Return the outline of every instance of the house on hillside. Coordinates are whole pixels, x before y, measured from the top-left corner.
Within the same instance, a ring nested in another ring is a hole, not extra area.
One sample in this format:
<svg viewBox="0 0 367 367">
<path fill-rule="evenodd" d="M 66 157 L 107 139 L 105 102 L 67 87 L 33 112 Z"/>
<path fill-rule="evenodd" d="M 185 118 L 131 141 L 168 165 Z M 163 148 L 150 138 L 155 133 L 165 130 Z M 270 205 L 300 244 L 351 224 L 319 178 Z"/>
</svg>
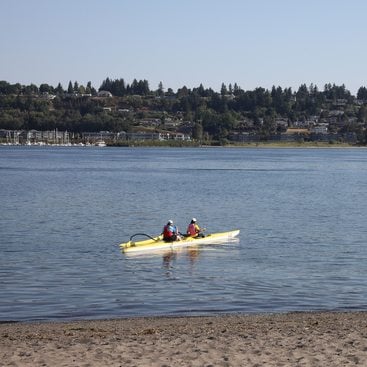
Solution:
<svg viewBox="0 0 367 367">
<path fill-rule="evenodd" d="M 319 123 L 319 124 L 314 126 L 310 128 L 310 132 L 314 134 L 327 134 L 328 132 L 328 128 L 329 124 L 327 123 Z"/>
<path fill-rule="evenodd" d="M 126 133 L 126 139 L 128 140 L 137 141 L 156 140 L 160 141 L 165 139 L 161 133 L 151 132 L 135 132 L 133 133 Z"/>
<path fill-rule="evenodd" d="M 99 97 L 106 97 L 108 98 L 113 97 L 112 93 L 108 91 L 102 90 L 98 92 L 97 95 Z"/>
</svg>

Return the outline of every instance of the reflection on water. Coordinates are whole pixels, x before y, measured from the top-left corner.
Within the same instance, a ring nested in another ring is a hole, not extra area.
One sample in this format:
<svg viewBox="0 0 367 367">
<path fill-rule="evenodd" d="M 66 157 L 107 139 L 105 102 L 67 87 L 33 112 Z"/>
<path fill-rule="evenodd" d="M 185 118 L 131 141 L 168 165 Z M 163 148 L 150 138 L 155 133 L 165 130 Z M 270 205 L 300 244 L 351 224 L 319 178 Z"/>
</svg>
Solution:
<svg viewBox="0 0 367 367">
<path fill-rule="evenodd" d="M 164 254 L 163 257 L 163 266 L 166 270 L 166 275 L 171 275 L 171 269 L 173 268 L 173 264 L 171 264 L 175 261 L 177 254 L 178 253 L 174 250 L 170 250 L 170 251 Z"/>
<path fill-rule="evenodd" d="M 166 274 L 167 276 L 171 276 L 174 270 L 174 264 L 178 256 L 186 256 L 188 259 L 191 267 L 193 267 L 198 259 L 200 252 L 200 250 L 199 245 L 194 245 L 196 246 L 193 246 L 182 248 L 175 249 L 167 251 L 163 254 L 163 268 L 166 269 Z"/>
<path fill-rule="evenodd" d="M 191 264 L 193 265 L 196 261 L 198 258 L 199 254 L 199 250 L 198 246 L 193 247 L 189 248 L 187 252 L 188 252 L 188 256 Z"/>
</svg>

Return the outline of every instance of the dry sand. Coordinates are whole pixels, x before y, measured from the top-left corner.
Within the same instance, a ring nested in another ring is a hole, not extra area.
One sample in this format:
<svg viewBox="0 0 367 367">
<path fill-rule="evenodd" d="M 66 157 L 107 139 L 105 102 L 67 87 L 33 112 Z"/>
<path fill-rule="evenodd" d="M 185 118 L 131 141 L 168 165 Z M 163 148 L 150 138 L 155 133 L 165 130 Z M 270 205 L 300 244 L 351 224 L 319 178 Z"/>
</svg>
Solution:
<svg viewBox="0 0 367 367">
<path fill-rule="evenodd" d="M 334 366 L 367 366 L 367 312 L 333 313 L 324 313 L 298 313 L 248 316 L 238 315 L 203 317 L 190 317 L 136 318 L 100 321 L 87 321 L 64 323 L 0 323 L 0 366 L 7 366 L 175 366 Z"/>
</svg>

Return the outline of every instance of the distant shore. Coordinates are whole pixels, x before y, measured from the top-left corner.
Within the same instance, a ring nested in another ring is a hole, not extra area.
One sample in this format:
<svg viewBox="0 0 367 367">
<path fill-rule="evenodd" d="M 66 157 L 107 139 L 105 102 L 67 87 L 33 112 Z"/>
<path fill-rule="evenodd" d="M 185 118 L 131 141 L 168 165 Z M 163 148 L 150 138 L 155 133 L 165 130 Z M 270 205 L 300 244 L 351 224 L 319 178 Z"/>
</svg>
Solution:
<svg viewBox="0 0 367 367">
<path fill-rule="evenodd" d="M 124 145 L 124 147 L 165 147 L 200 148 L 330 148 L 334 149 L 339 148 L 366 148 L 367 146 L 361 145 L 356 145 L 345 143 L 314 142 L 267 142 L 257 142 L 237 143 L 220 145 L 212 144 L 184 144 L 180 143 L 172 144 L 160 143 L 144 142 L 127 146 L 128 145 Z"/>
<path fill-rule="evenodd" d="M 310 148 L 328 148 L 332 149 L 341 148 L 366 148 L 366 146 L 353 145 L 345 143 L 336 143 L 332 144 L 325 142 L 305 142 L 301 143 L 289 142 L 262 142 L 256 143 L 251 141 L 250 143 L 227 145 L 223 146 L 225 147 L 252 148 Z"/>
<path fill-rule="evenodd" d="M 62 147 L 83 147 L 87 148 L 91 147 L 98 148 L 112 147 L 129 148 L 137 148 L 141 147 L 148 148 L 216 148 L 303 148 L 330 148 L 334 149 L 339 148 L 367 148 L 367 145 L 356 145 L 345 143 L 341 143 L 335 142 L 331 143 L 325 142 L 287 142 L 257 142 L 237 143 L 220 145 L 212 144 L 187 143 L 173 141 L 169 143 L 165 142 L 144 141 L 128 144 L 108 144 L 101 146 L 97 146 L 93 144 L 86 145 L 81 143 L 77 144 L 71 144 L 67 145 L 63 144 L 34 144 L 33 147 L 55 147 L 53 148 Z M 25 144 L 6 144 L 0 143 L 0 146 L 15 147 L 27 147 L 32 148 Z"/>
<path fill-rule="evenodd" d="M 157 367 L 170 366 L 350 366 L 363 365 L 367 359 L 367 312 L 303 312 L 299 313 L 256 315 L 233 315 L 202 317 L 164 317 L 119 319 L 115 320 L 31 323 L 0 323 L 0 360 L 2 366 L 149 366 Z"/>
</svg>

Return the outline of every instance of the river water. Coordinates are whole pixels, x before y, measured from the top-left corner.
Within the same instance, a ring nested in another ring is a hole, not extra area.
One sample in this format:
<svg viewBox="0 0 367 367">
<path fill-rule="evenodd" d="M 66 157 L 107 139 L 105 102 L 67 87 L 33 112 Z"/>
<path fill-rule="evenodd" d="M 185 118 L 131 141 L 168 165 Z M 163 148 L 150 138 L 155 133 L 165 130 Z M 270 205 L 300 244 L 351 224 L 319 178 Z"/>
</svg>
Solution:
<svg viewBox="0 0 367 367">
<path fill-rule="evenodd" d="M 322 310 L 367 310 L 367 251 L 366 247 L 367 189 L 367 149 L 357 149 L 163 148 L 0 147 L 0 185 L 1 189 L 0 214 L 0 321 L 62 320 L 107 318 L 156 315 L 203 315 L 227 313 L 253 313 Z M 118 246 L 135 233 L 159 234 L 168 219 L 173 219 L 183 232 L 193 215 L 210 232 L 241 229 L 239 240 L 232 243 L 137 255 L 122 254 Z"/>
</svg>

